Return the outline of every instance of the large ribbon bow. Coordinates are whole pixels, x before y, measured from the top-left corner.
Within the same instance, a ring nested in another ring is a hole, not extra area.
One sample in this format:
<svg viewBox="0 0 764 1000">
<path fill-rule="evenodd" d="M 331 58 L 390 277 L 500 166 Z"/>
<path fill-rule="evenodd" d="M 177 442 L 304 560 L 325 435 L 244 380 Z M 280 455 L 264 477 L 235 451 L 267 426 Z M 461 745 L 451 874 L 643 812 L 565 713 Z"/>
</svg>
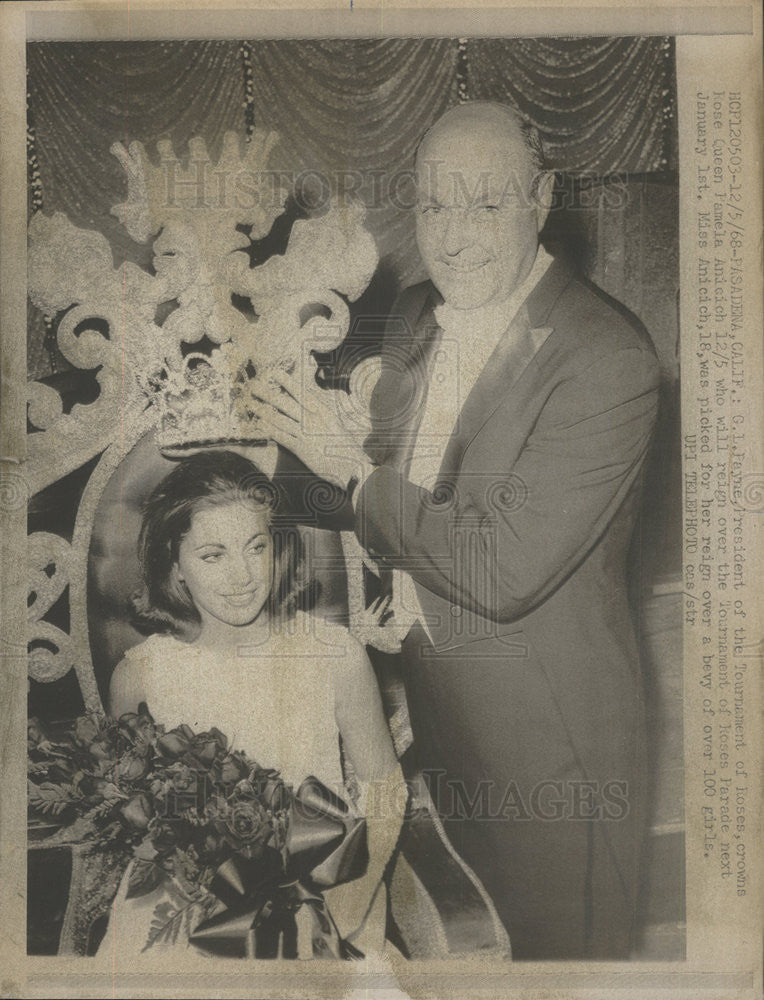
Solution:
<svg viewBox="0 0 764 1000">
<path fill-rule="evenodd" d="M 301 784 L 292 802 L 284 856 L 272 848 L 266 848 L 258 858 L 231 857 L 218 868 L 211 884 L 211 890 L 225 906 L 224 910 L 201 922 L 190 936 L 190 941 L 199 948 L 216 955 L 259 958 L 295 957 L 357 958 L 363 955 L 340 936 L 320 891 L 363 876 L 368 863 L 368 855 L 365 820 L 352 812 L 346 803 L 312 775 Z"/>
</svg>

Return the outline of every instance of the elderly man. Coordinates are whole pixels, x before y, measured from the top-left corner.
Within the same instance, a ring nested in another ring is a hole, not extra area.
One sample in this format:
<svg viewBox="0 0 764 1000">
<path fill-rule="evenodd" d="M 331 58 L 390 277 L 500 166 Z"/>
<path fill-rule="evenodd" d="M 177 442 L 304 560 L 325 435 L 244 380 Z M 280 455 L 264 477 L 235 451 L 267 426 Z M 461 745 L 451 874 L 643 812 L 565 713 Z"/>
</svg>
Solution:
<svg viewBox="0 0 764 1000">
<path fill-rule="evenodd" d="M 625 562 L 638 504 L 640 476 L 656 416 L 659 369 L 649 340 L 612 303 L 539 247 L 539 235 L 551 203 L 552 175 L 542 172 L 538 137 L 510 107 L 476 101 L 448 111 L 426 134 L 417 151 L 417 241 L 431 280 L 403 291 L 390 318 L 366 451 L 328 449 L 318 432 L 341 435 L 342 429 L 319 391 L 301 398 L 301 413 L 265 392 L 264 427 L 317 474 L 350 490 L 356 533 L 368 553 L 392 570 L 396 627 L 403 635 L 404 674 L 418 760 L 455 847 L 484 883 L 509 931 L 515 959 L 626 958 L 630 951 L 642 830 L 645 739 L 638 657 L 626 592 Z"/>
</svg>

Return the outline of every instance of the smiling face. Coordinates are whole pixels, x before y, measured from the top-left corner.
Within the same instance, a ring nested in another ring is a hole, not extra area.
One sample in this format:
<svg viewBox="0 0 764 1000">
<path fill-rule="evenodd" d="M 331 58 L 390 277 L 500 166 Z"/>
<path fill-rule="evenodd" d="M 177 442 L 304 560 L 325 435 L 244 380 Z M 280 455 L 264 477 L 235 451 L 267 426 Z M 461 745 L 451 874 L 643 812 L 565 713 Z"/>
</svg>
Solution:
<svg viewBox="0 0 764 1000">
<path fill-rule="evenodd" d="M 245 502 L 233 501 L 216 506 L 198 509 L 192 516 L 190 528 L 180 543 L 177 566 L 179 577 L 185 584 L 201 616 L 202 628 L 214 621 L 233 626 L 245 626 L 251 624 L 262 614 L 273 585 L 274 575 L 273 543 L 266 510 Z"/>
<path fill-rule="evenodd" d="M 467 104 L 445 115 L 424 138 L 417 157 L 417 243 L 430 276 L 447 303 L 458 309 L 471 309 L 500 302 L 510 296 L 529 272 L 537 255 L 539 233 L 547 212 L 531 194 L 535 167 L 520 129 L 511 114 L 493 105 L 471 108 Z"/>
</svg>

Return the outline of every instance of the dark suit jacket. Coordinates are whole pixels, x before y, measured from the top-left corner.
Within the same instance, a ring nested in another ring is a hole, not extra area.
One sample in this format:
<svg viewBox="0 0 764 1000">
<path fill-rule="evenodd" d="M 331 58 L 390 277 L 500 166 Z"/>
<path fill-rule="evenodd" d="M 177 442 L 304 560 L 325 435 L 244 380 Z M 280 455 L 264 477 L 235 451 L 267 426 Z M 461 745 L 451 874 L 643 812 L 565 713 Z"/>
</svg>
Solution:
<svg viewBox="0 0 764 1000">
<path fill-rule="evenodd" d="M 442 462 L 438 488 L 429 494 L 406 479 L 429 368 L 440 333 L 432 312 L 440 297 L 429 281 L 406 290 L 398 300 L 388 323 L 381 376 L 372 398 L 372 430 L 366 449 L 378 467 L 364 483 L 357 498 L 356 531 L 361 544 L 391 567 L 409 570 L 434 637 L 434 647 L 420 648 L 415 656 L 435 667 L 421 696 L 431 703 L 421 711 L 425 764 L 490 776 L 503 754 L 522 762 L 522 728 L 546 721 L 545 740 L 534 740 L 535 754 L 547 755 L 535 776 L 554 775 L 563 755 L 572 753 L 580 774 L 593 781 L 629 781 L 636 791 L 643 760 L 642 697 L 636 645 L 626 589 L 625 562 L 637 510 L 640 477 L 657 413 L 659 368 L 647 334 L 556 259 L 520 310 L 466 400 Z M 507 731 L 486 721 L 480 734 L 466 731 L 480 725 L 480 701 L 492 712 L 500 683 Z M 610 838 L 626 869 L 633 869 L 634 833 L 623 827 Z M 547 700 L 531 718 L 522 718 L 535 699 Z M 502 666 L 490 682 L 480 663 Z M 528 688 L 543 674 L 544 689 Z"/>
</svg>

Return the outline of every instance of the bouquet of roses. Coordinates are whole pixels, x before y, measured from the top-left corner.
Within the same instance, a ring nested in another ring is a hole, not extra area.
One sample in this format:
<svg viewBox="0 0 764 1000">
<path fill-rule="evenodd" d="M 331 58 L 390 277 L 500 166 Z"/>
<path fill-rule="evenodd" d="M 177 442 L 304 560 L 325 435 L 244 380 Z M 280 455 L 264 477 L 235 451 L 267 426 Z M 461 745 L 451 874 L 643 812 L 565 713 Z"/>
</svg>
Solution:
<svg viewBox="0 0 764 1000">
<path fill-rule="evenodd" d="M 366 864 L 364 823 L 315 778 L 307 778 L 296 792 L 284 783 L 277 771 L 261 766 L 241 752 L 230 749 L 226 736 L 216 728 L 199 734 L 184 724 L 165 733 L 142 703 L 137 712 L 101 721 L 86 715 L 53 736 L 34 718 L 28 727 L 28 799 L 31 812 L 55 819 L 61 826 L 45 843 L 93 842 L 131 857 L 127 898 L 147 894 L 164 885 L 168 890 L 157 906 L 146 948 L 161 940 L 175 941 L 184 927 L 196 945 L 213 952 L 266 955 L 295 927 L 295 912 L 306 905 L 314 919 L 313 951 L 344 957 L 352 947 L 340 939 L 322 900 L 321 889 L 359 877 Z M 236 939 L 232 926 L 245 928 Z"/>
</svg>

